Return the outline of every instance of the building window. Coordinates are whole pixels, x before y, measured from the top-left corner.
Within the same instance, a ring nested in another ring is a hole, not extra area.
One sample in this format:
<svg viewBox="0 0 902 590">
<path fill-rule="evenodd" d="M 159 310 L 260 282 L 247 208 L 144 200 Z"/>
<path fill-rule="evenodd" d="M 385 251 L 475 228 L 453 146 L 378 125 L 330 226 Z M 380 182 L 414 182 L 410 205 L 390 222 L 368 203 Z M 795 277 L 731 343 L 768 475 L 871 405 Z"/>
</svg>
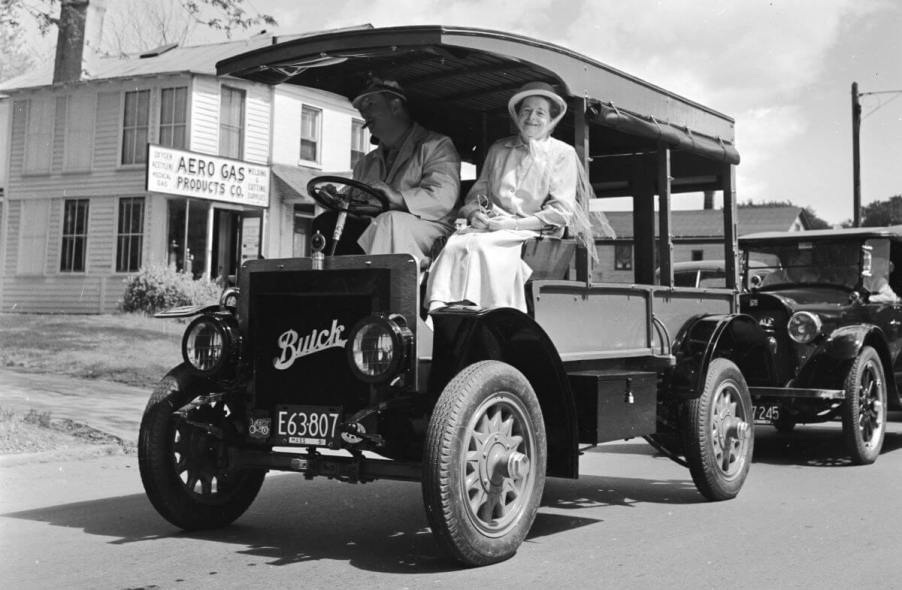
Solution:
<svg viewBox="0 0 902 590">
<path fill-rule="evenodd" d="M 694 261 L 699 261 L 703 260 L 704 256 L 704 251 L 702 250 L 692 250 L 691 253 L 691 260 Z"/>
<path fill-rule="evenodd" d="M 92 165 L 94 128 L 94 116 L 96 109 L 94 96 L 89 94 L 80 94 L 67 97 L 66 104 L 66 111 L 64 171 L 89 171 Z"/>
<path fill-rule="evenodd" d="M 85 258 L 87 235 L 89 199 L 69 199 L 64 201 L 64 211 L 60 271 L 65 272 L 83 272 L 85 268 Z"/>
<path fill-rule="evenodd" d="M 362 120 L 355 119 L 352 120 L 351 143 L 350 162 L 352 170 L 356 166 L 357 162 L 365 155 L 366 135 L 366 131 Z"/>
<path fill-rule="evenodd" d="M 24 174 L 45 174 L 50 172 L 52 148 L 53 125 L 55 112 L 55 102 L 49 99 L 33 99 L 28 102 L 26 135 L 25 136 Z"/>
<path fill-rule="evenodd" d="M 17 274 L 44 274 L 45 264 L 49 218 L 49 200 L 42 199 L 38 200 L 25 199 L 18 202 L 21 208 L 19 228 L 19 254 L 17 258 Z"/>
<path fill-rule="evenodd" d="M 121 164 L 125 165 L 146 163 L 146 146 L 148 139 L 150 96 L 150 90 L 125 92 L 122 150 Z"/>
<path fill-rule="evenodd" d="M 120 198 L 119 203 L 116 268 L 116 272 L 133 272 L 139 270 L 142 260 L 144 213 L 144 197 L 135 197 L 131 198 Z"/>
<path fill-rule="evenodd" d="M 186 148 L 186 123 L 187 101 L 187 87 L 175 87 L 173 88 L 162 88 L 161 93 L 159 139 L 159 145 L 182 149 Z"/>
<path fill-rule="evenodd" d="M 303 106 L 301 118 L 301 134 L 300 159 L 313 162 L 318 162 L 319 153 L 318 147 L 320 136 L 320 119 L 321 111 L 307 106 Z"/>
<path fill-rule="evenodd" d="M 615 244 L 615 257 L 614 266 L 615 270 L 632 270 L 633 266 L 633 248 L 632 244 Z"/>
<path fill-rule="evenodd" d="M 244 136 L 245 91 L 224 86 L 221 89 L 220 128 L 220 155 L 237 159 L 243 158 Z"/>
</svg>

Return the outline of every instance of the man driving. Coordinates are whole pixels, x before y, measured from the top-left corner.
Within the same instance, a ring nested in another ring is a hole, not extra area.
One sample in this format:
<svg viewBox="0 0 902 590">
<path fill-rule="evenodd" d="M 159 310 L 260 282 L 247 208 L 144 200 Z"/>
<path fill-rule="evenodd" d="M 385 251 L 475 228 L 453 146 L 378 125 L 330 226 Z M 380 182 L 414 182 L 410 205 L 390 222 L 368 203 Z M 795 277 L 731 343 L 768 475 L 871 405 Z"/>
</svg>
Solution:
<svg viewBox="0 0 902 590">
<path fill-rule="evenodd" d="M 336 250 L 337 254 L 369 254 L 410 253 L 420 261 L 427 259 L 434 243 L 452 232 L 460 186 L 460 158 L 450 138 L 422 127 L 411 118 L 407 106 L 407 97 L 398 82 L 374 78 L 352 102 L 361 114 L 372 136 L 378 140 L 379 146 L 360 159 L 353 171 L 353 179 L 367 184 L 385 196 L 388 202 L 388 210 L 371 219 L 349 217 Z M 330 240 L 338 213 L 327 212 L 315 218 L 313 227 Z"/>
</svg>

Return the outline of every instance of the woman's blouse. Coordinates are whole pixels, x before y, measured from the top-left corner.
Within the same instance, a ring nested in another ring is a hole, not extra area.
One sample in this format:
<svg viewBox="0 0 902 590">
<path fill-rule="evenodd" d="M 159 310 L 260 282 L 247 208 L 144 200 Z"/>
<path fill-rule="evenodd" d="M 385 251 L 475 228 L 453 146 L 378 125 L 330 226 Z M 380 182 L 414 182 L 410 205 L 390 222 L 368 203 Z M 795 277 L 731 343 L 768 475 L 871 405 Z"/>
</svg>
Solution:
<svg viewBox="0 0 902 590">
<path fill-rule="evenodd" d="M 468 193 L 459 216 L 466 218 L 480 206 L 476 195 L 486 195 L 491 200 L 493 208 L 518 217 L 536 216 L 552 229 L 561 229 L 570 222 L 576 205 L 577 155 L 572 146 L 554 138 L 525 143 L 519 135 L 496 141 L 489 150 L 479 177 Z"/>
</svg>

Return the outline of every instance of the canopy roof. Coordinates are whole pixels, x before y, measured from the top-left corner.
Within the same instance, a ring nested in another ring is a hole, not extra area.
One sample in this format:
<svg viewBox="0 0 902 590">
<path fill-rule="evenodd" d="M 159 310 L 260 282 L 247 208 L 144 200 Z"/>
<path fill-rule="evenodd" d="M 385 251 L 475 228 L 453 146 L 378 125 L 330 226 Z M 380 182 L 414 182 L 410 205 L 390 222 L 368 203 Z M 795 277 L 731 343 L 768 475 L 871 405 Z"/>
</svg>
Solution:
<svg viewBox="0 0 902 590">
<path fill-rule="evenodd" d="M 370 74 L 399 81 L 407 94 L 412 113 L 422 124 L 451 136 L 465 160 L 480 162 L 486 149 L 485 138 L 492 140 L 512 133 L 506 107 L 508 99 L 524 82 L 540 80 L 550 83 L 575 107 L 580 99 L 587 99 L 586 120 L 600 131 L 590 133 L 589 153 L 593 160 L 592 180 L 595 185 L 622 181 L 629 164 L 617 158 L 656 150 L 660 142 L 675 150 L 672 159 L 674 190 L 703 190 L 720 168 L 711 164 L 738 163 L 739 157 L 734 145 L 734 122 L 732 118 L 565 48 L 526 37 L 482 29 L 439 26 L 416 26 L 332 32 L 294 39 L 224 59 L 217 64 L 217 73 L 269 84 L 291 83 L 326 90 L 351 98 L 364 87 Z M 575 140 L 573 107 L 554 133 L 571 144 Z"/>
</svg>

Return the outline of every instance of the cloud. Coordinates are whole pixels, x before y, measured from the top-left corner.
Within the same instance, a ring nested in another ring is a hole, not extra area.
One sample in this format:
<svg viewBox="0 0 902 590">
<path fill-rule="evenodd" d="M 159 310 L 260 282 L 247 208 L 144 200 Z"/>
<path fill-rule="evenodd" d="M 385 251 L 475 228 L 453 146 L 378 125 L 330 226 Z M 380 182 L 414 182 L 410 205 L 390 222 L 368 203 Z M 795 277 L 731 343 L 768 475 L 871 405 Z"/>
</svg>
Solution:
<svg viewBox="0 0 902 590">
<path fill-rule="evenodd" d="M 784 162 L 793 156 L 801 167 L 816 159 L 819 146 L 811 146 L 809 137 L 823 121 L 827 96 L 840 86 L 839 100 L 847 100 L 847 78 L 837 79 L 836 58 L 852 61 L 868 75 L 844 71 L 860 81 L 875 77 L 881 63 L 872 52 L 854 56 L 836 53 L 841 41 L 869 34 L 868 28 L 900 16 L 897 0 L 817 0 L 634 0 L 452 0 L 333 0 L 322 24 L 331 27 L 370 22 L 377 26 L 428 24 L 458 25 L 485 28 L 531 36 L 569 48 L 736 118 L 742 164 L 738 170 L 743 199 L 806 198 L 796 185 L 794 194 L 783 174 L 790 165 Z M 824 173 L 816 194 L 833 194 L 846 181 L 836 167 Z M 839 136 L 826 138 L 822 129 L 820 139 L 844 142 L 845 125 Z M 882 86 L 899 87 L 881 79 Z M 319 26 L 308 19 L 307 29 Z"/>
</svg>

